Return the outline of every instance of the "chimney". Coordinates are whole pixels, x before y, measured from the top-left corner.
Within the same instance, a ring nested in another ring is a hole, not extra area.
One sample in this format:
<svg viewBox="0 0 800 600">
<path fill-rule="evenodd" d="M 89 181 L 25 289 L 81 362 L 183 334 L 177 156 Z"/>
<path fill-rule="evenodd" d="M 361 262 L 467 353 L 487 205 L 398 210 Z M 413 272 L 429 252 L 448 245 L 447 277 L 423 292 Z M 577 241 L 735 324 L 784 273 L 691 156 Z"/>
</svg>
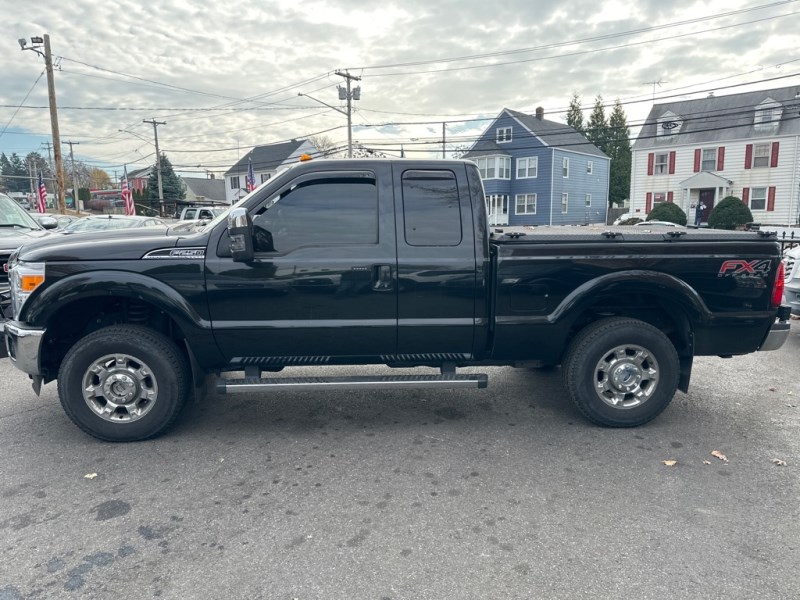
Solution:
<svg viewBox="0 0 800 600">
<path fill-rule="evenodd" d="M 210 179 L 213 180 L 215 179 L 215 175 L 214 173 L 210 173 Z"/>
<path fill-rule="evenodd" d="M 535 112 L 536 118 L 542 120 L 544 116 L 544 108 L 540 106 L 536 108 Z"/>
</svg>

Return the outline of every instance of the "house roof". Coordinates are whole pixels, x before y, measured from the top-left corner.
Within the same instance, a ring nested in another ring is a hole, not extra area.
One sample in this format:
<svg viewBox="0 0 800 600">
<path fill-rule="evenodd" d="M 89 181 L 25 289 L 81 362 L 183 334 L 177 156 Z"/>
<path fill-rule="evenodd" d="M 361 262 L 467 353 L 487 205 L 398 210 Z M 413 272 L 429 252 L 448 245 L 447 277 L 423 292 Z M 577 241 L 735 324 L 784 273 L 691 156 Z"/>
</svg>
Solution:
<svg viewBox="0 0 800 600">
<path fill-rule="evenodd" d="M 205 199 L 222 202 L 226 202 L 225 183 L 223 179 L 194 178 L 186 177 L 181 177 L 183 181 L 196 197 L 201 197 Z"/>
<path fill-rule="evenodd" d="M 485 140 L 479 140 L 472 149 L 471 149 L 461 157 L 466 159 L 476 157 L 489 155 L 494 156 L 500 155 L 503 156 L 510 156 L 510 154 L 503 148 L 493 141 L 483 139 Z"/>
<path fill-rule="evenodd" d="M 730 140 L 800 134 L 800 96 L 800 85 L 781 88 L 708 97 L 700 99 L 669 102 L 654 105 L 633 146 L 634 149 L 666 147 L 674 145 L 687 145 Z M 774 100 L 783 110 L 780 120 L 775 128 L 757 129 L 754 123 L 756 107 L 768 99 Z M 681 124 L 677 133 L 669 136 L 657 136 L 660 119 L 669 111 L 675 115 L 672 119 Z"/>
<path fill-rule="evenodd" d="M 152 165 L 147 167 L 131 171 L 127 174 L 129 179 L 140 178 L 148 178 L 154 169 L 154 165 Z"/>
<path fill-rule="evenodd" d="M 516 119 L 539 138 L 546 146 L 602 157 L 608 156 L 589 141 L 578 131 L 564 123 L 556 122 L 523 113 L 505 108 L 505 112 Z"/>
<path fill-rule="evenodd" d="M 291 140 L 291 141 L 254 147 L 245 155 L 230 169 L 224 175 L 237 174 L 246 174 L 248 170 L 250 161 L 252 160 L 253 170 L 261 172 L 273 170 L 277 168 L 299 148 L 306 140 Z"/>
</svg>

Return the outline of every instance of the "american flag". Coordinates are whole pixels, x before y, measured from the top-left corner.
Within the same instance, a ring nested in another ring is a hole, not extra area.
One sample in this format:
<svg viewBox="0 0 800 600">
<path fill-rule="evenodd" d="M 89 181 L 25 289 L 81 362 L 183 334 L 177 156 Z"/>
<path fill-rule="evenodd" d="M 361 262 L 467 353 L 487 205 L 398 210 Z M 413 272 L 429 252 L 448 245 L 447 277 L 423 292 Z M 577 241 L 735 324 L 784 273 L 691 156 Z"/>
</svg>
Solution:
<svg viewBox="0 0 800 600">
<path fill-rule="evenodd" d="M 38 198 L 37 209 L 38 213 L 46 213 L 46 204 L 47 192 L 43 178 L 42 172 L 39 170 L 38 177 Z"/>
<path fill-rule="evenodd" d="M 248 173 L 246 177 L 246 190 L 248 193 L 252 191 L 256 188 L 255 179 L 252 163 L 250 159 Z"/>
<path fill-rule="evenodd" d="M 135 215 L 135 209 L 131 190 L 129 185 L 126 166 L 124 168 L 124 172 L 121 184 L 121 195 L 124 203 L 125 215 Z"/>
</svg>

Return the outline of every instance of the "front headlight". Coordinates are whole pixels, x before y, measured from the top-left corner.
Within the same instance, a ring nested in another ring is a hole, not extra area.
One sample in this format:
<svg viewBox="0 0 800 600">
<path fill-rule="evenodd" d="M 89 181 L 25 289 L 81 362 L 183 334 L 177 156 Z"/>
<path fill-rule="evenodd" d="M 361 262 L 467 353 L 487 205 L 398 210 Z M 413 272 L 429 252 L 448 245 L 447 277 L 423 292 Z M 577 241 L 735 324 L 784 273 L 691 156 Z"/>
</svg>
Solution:
<svg viewBox="0 0 800 600">
<path fill-rule="evenodd" d="M 11 288 L 11 299 L 12 313 L 15 320 L 19 319 L 22 306 L 32 292 L 44 282 L 45 278 L 45 263 L 37 263 L 23 262 L 16 260 L 9 260 L 9 281 Z"/>
</svg>

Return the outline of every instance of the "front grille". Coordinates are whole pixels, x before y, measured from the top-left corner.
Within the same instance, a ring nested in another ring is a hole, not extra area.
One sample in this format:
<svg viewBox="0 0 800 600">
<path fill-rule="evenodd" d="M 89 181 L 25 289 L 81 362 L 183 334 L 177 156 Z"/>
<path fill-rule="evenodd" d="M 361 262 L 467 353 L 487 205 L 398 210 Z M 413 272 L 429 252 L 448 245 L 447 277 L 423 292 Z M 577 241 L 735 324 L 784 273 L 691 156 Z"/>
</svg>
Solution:
<svg viewBox="0 0 800 600">
<path fill-rule="evenodd" d="M 11 252 L 0 252 L 0 284 L 6 283 L 7 284 L 9 280 L 7 271 L 6 270 L 6 265 L 10 257 Z"/>
</svg>

